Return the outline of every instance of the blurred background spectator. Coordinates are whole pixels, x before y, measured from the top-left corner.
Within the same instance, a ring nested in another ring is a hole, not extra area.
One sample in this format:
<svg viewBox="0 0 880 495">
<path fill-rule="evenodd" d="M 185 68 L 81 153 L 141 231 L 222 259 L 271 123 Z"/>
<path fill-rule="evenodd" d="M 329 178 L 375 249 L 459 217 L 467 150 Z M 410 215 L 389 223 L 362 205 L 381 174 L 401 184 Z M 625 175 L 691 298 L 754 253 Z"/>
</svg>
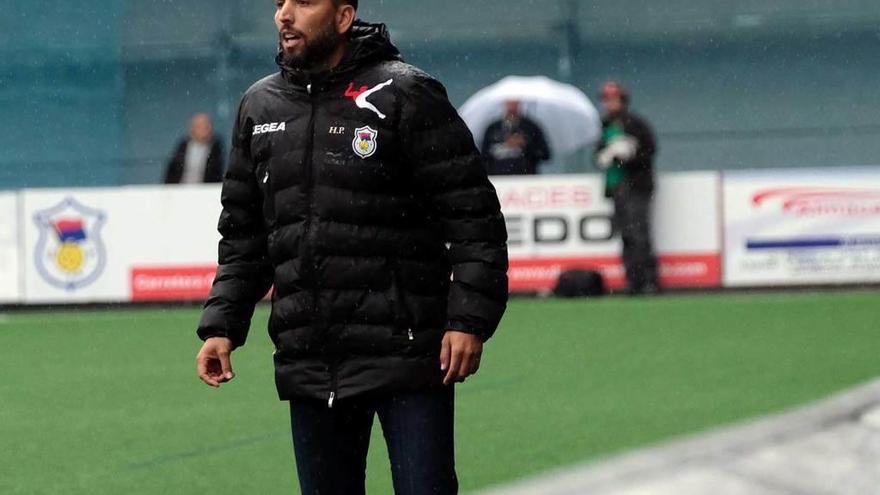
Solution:
<svg viewBox="0 0 880 495">
<path fill-rule="evenodd" d="M 607 81 L 601 88 L 600 95 L 603 111 L 602 124 L 603 132 L 596 154 L 596 163 L 605 173 L 605 196 L 611 198 L 614 204 L 614 229 L 621 234 L 623 245 L 623 259 L 625 267 L 628 289 L 631 294 L 656 293 L 658 289 L 657 263 L 653 248 L 651 222 L 651 211 L 654 180 L 653 162 L 657 149 L 654 133 L 646 120 L 629 109 L 630 96 L 622 84 L 615 81 Z"/>
<path fill-rule="evenodd" d="M 508 100 L 505 104 L 505 113 L 503 117 L 489 125 L 485 133 L 481 149 L 484 157 L 489 175 L 532 175 L 537 173 L 539 163 L 551 158 L 551 153 L 543 132 L 537 124 L 527 117 L 521 114 L 519 100 Z"/>
<path fill-rule="evenodd" d="M 183 184 L 214 183 L 221 182 L 225 168 L 224 163 L 223 148 L 220 138 L 214 134 L 212 121 L 207 114 L 199 113 L 192 117 L 188 136 L 182 138 L 176 147 L 172 157 L 167 165 L 164 183 L 169 184 Z"/>
<path fill-rule="evenodd" d="M 547 160 L 555 157 L 559 160 L 580 160 L 580 152 L 592 148 L 599 139 L 601 124 L 599 113 L 585 93 L 575 86 L 544 75 L 534 76 L 522 76 L 510 75 L 477 91 L 460 106 L 459 112 L 485 156 L 490 175 L 503 175 L 543 173 Z"/>
</svg>

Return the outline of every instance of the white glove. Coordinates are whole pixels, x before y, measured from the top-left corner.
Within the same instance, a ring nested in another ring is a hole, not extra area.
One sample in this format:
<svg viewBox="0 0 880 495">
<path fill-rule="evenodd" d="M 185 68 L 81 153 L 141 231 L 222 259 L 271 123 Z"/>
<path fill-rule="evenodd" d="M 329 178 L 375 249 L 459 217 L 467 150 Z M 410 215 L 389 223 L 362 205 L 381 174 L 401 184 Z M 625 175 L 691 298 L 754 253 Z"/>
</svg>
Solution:
<svg viewBox="0 0 880 495">
<path fill-rule="evenodd" d="M 602 170 L 607 169 L 613 164 L 615 160 L 622 162 L 626 162 L 634 158 L 638 148 L 638 141 L 634 138 L 628 135 L 624 135 L 613 138 L 606 147 L 599 151 L 596 156 L 596 163 Z"/>
<path fill-rule="evenodd" d="M 596 159 L 596 163 L 599 168 L 603 170 L 610 168 L 614 161 L 614 156 L 609 145 L 597 152 Z"/>
</svg>

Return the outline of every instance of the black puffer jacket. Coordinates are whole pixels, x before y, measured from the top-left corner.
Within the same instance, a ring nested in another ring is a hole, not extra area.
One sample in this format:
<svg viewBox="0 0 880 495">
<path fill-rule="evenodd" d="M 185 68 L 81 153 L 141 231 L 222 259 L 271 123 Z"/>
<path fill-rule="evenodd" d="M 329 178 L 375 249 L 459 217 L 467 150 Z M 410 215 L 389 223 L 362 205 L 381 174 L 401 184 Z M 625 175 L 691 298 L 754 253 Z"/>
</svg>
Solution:
<svg viewBox="0 0 880 495">
<path fill-rule="evenodd" d="M 410 390 L 440 385 L 442 376 L 439 366 L 440 343 L 446 328 L 469 332 L 487 339 L 494 333 L 507 303 L 507 274 L 506 231 L 497 196 L 484 171 L 470 133 L 448 100 L 443 86 L 416 68 L 402 62 L 383 25 L 355 24 L 348 57 L 332 72 L 312 77 L 289 67 L 256 83 L 243 97 L 235 131 L 231 161 L 223 186 L 219 270 L 198 331 L 200 337 L 228 336 L 237 347 L 245 343 L 254 306 L 274 283 L 269 331 L 275 346 L 276 381 L 281 399 L 297 396 L 340 400 L 370 391 Z"/>
</svg>

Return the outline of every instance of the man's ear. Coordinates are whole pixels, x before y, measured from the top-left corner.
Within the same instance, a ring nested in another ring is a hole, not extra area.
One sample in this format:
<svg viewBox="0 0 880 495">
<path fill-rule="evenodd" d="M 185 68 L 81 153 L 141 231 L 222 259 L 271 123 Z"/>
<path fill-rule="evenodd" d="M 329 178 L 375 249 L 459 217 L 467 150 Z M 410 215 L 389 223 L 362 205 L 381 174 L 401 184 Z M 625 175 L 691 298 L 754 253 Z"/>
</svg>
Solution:
<svg viewBox="0 0 880 495">
<path fill-rule="evenodd" d="M 336 19 L 336 27 L 339 34 L 347 33 L 350 29 L 356 17 L 356 12 L 353 6 L 348 4 L 344 4 L 337 10 Z"/>
</svg>

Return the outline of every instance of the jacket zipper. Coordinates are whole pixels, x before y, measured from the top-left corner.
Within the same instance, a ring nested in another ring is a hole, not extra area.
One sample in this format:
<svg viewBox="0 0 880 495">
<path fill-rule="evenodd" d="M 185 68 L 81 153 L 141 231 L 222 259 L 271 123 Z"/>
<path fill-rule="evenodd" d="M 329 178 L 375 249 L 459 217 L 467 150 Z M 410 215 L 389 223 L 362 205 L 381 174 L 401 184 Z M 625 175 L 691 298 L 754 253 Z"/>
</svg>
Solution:
<svg viewBox="0 0 880 495">
<path fill-rule="evenodd" d="M 409 341 L 414 341 L 414 333 L 410 321 L 409 314 L 400 281 L 399 271 L 399 267 L 395 266 L 392 271 L 392 276 L 394 304 L 396 327 L 400 331 L 406 328 L 407 336 Z"/>
<path fill-rule="evenodd" d="M 308 83 L 306 88 L 310 101 L 310 115 L 308 131 L 308 141 L 306 149 L 306 189 L 308 201 L 306 220 L 304 235 L 307 256 L 306 264 L 309 268 L 312 278 L 313 321 L 317 323 L 319 319 L 318 296 L 318 289 L 317 268 L 314 257 L 314 242 L 309 242 L 313 230 L 314 212 L 315 208 L 314 199 L 315 176 L 313 156 L 315 137 L 315 97 L 313 83 Z M 332 410 L 337 394 L 337 371 L 338 366 L 337 359 L 332 357 L 329 368 L 331 380 L 328 398 L 328 408 Z"/>
<path fill-rule="evenodd" d="M 331 379 L 330 390 L 328 400 L 328 409 L 332 409 L 336 398 L 337 392 L 336 390 L 338 386 L 337 381 L 337 374 L 336 370 L 337 366 L 337 359 L 334 357 L 331 363 Z"/>
<path fill-rule="evenodd" d="M 264 202 L 263 205 L 263 212 L 270 227 L 274 225 L 275 218 L 274 199 L 272 189 L 272 178 L 270 174 L 270 168 L 267 162 L 261 177 L 258 177 L 262 190 Z"/>
<path fill-rule="evenodd" d="M 305 251 L 309 258 L 306 265 L 311 270 L 313 281 L 316 282 L 315 276 L 314 257 L 312 251 L 313 248 L 308 243 L 311 233 L 315 206 L 314 203 L 314 173 L 313 152 L 315 136 L 315 100 L 311 83 L 306 86 L 310 102 L 310 116 L 308 130 L 308 140 L 305 153 L 306 153 L 304 162 L 306 177 L 306 184 L 307 204 L 306 221 L 304 229 L 304 238 L 306 242 L 307 249 Z M 313 283 L 313 296 L 317 295 L 317 285 Z M 317 305 L 315 305 L 315 311 L 317 311 Z"/>
<path fill-rule="evenodd" d="M 310 105 L 310 116 L 308 130 L 308 140 L 305 153 L 306 153 L 304 162 L 306 177 L 307 210 L 303 236 L 305 241 L 305 248 L 304 252 L 308 257 L 305 263 L 311 273 L 313 285 L 312 293 L 315 304 L 313 310 L 317 317 L 317 287 L 316 268 L 314 264 L 314 243 L 309 240 L 312 233 L 312 227 L 315 207 L 314 200 L 314 190 L 315 184 L 313 154 L 315 135 L 315 99 L 312 84 L 308 84 L 306 88 L 309 95 Z"/>
</svg>

